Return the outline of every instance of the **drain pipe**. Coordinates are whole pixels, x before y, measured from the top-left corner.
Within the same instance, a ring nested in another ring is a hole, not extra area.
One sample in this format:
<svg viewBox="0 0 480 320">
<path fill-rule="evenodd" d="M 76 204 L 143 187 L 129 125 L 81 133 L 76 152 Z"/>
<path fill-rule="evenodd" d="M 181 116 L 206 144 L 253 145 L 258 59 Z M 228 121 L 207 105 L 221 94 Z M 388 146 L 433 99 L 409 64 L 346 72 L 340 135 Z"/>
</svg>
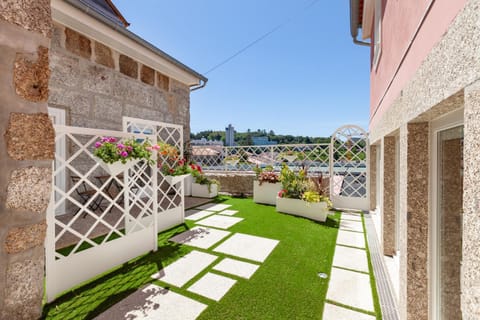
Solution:
<svg viewBox="0 0 480 320">
<path fill-rule="evenodd" d="M 198 85 L 194 85 L 190 87 L 190 92 L 193 92 L 194 91 L 202 88 L 205 87 L 208 81 L 208 79 L 205 80 L 201 79 L 200 78 L 200 83 Z"/>
<path fill-rule="evenodd" d="M 361 41 L 357 39 L 358 35 L 359 21 L 358 22 L 359 12 L 359 0 L 350 0 L 350 30 L 353 41 L 353 43 L 358 45 L 365 46 L 371 46 L 371 43 L 367 42 Z"/>
</svg>

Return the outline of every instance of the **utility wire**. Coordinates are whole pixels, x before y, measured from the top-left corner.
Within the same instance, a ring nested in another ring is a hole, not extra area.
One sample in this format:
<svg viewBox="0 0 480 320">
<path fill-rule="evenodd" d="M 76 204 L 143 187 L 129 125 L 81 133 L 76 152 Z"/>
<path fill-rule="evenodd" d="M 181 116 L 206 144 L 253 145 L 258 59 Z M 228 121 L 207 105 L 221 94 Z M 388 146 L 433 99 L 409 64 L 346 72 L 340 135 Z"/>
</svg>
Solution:
<svg viewBox="0 0 480 320">
<path fill-rule="evenodd" d="M 203 74 L 206 75 L 224 65 L 247 50 L 266 38 L 284 26 L 289 24 L 295 20 L 299 16 L 304 12 L 316 4 L 320 0 L 313 0 L 306 6 L 301 10 L 292 16 L 276 26 L 258 38 L 251 42 L 247 45 L 239 50 L 235 53 L 219 63 L 214 66 Z"/>
</svg>

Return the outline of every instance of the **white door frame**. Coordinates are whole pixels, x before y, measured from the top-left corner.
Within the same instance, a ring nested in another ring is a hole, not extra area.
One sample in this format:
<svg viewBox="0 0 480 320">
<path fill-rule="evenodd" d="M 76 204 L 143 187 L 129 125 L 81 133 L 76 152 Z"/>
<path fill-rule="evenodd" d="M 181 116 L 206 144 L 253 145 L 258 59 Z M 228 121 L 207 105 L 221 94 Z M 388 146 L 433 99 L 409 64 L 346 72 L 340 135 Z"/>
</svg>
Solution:
<svg viewBox="0 0 480 320">
<path fill-rule="evenodd" d="M 66 125 L 66 113 L 65 109 L 63 109 L 52 107 L 48 107 L 48 114 L 54 125 Z M 66 138 L 62 137 L 56 141 L 55 146 L 55 152 L 58 153 L 62 160 L 66 158 L 66 144 L 65 139 Z M 55 179 L 55 186 L 59 188 L 65 192 L 66 188 L 66 174 L 64 168 L 60 173 L 56 175 L 54 173 Z M 64 201 L 58 205 L 55 210 L 55 215 L 62 215 L 66 213 L 65 201 Z M 56 171 L 60 166 L 61 168 L 61 164 L 56 158 L 54 167 Z"/>
<path fill-rule="evenodd" d="M 447 130 L 464 124 L 464 109 L 461 108 L 431 122 L 430 125 L 430 178 L 429 191 L 430 205 L 429 232 L 430 236 L 429 255 L 429 266 L 430 276 L 428 277 L 430 290 L 429 295 L 430 320 L 441 319 L 440 290 L 440 276 L 439 272 L 440 258 L 438 251 L 439 239 L 440 241 L 439 233 L 438 204 L 439 198 L 437 185 L 438 187 L 438 134 L 442 131 Z"/>
</svg>

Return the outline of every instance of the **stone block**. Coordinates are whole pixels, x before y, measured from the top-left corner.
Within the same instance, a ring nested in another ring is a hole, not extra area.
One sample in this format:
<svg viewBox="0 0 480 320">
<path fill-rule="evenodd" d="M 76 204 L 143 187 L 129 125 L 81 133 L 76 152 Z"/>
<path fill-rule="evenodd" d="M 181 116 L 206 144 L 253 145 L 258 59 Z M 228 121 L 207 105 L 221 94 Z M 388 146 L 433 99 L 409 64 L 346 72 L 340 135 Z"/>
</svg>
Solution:
<svg viewBox="0 0 480 320">
<path fill-rule="evenodd" d="M 6 207 L 12 209 L 30 211 L 41 213 L 46 210 L 50 200 L 51 185 L 52 177 L 52 172 L 51 168 L 46 168 L 29 167 L 25 168 L 21 168 L 13 171 L 10 177 L 7 188 Z"/>
<path fill-rule="evenodd" d="M 79 114 L 88 117 L 91 103 L 91 98 L 85 94 L 77 92 L 72 90 L 60 88 L 56 87 L 51 89 L 48 101 L 50 105 L 65 106 L 70 112 L 70 114 Z"/>
<path fill-rule="evenodd" d="M 102 119 L 117 123 L 122 123 L 122 104 L 118 100 L 107 97 L 101 96 L 95 96 L 94 117 L 96 119 Z"/>
<path fill-rule="evenodd" d="M 114 95 L 114 86 L 116 85 L 115 72 L 114 70 L 90 63 L 88 65 L 82 68 L 82 73 L 81 77 L 83 82 L 82 87 L 89 91 L 95 94 L 99 93 L 107 95 Z"/>
<path fill-rule="evenodd" d="M 161 74 L 163 73 L 156 72 L 157 78 L 157 86 L 158 88 L 168 92 L 170 89 L 170 79 L 168 76 Z"/>
<path fill-rule="evenodd" d="M 5 301 L 4 307 L 0 314 L 0 319 L 36 319 L 40 318 L 43 292 L 44 268 L 43 257 L 38 259 L 31 259 L 18 262 L 14 262 L 8 265 L 6 274 Z"/>
<path fill-rule="evenodd" d="M 55 134 L 52 123 L 47 113 L 26 114 L 24 113 L 11 113 L 5 137 L 8 155 L 13 159 L 18 160 L 45 160 L 54 159 L 55 145 Z"/>
<path fill-rule="evenodd" d="M 130 104 L 126 104 L 124 112 L 124 116 L 133 117 L 142 119 L 146 119 L 154 121 L 163 121 L 163 114 L 157 110 L 154 110 L 146 108 L 142 108 L 135 105 Z"/>
<path fill-rule="evenodd" d="M 230 174 L 208 174 L 208 177 L 219 181 L 221 186 L 221 191 L 235 195 L 244 195 L 244 196 L 253 194 L 253 181 L 255 177 L 254 175 L 248 175 L 240 174 L 242 175 Z"/>
<path fill-rule="evenodd" d="M 119 60 L 119 64 L 120 72 L 130 77 L 137 79 L 138 77 L 138 62 L 133 59 L 127 56 L 120 54 Z"/>
<path fill-rule="evenodd" d="M 74 56 L 69 56 L 62 53 L 56 51 L 52 51 L 50 55 L 50 63 L 51 75 L 49 85 L 50 92 L 54 88 L 59 86 L 72 87 L 79 87 L 81 80 L 81 76 L 79 78 L 80 68 L 79 58 Z"/>
<path fill-rule="evenodd" d="M 79 33 L 68 28 L 65 28 L 65 46 L 67 50 L 86 59 L 90 59 L 92 54 L 91 40 L 85 36 Z"/>
<path fill-rule="evenodd" d="M 115 66 L 112 51 L 109 47 L 102 44 L 103 43 L 95 42 L 95 62 L 110 68 L 114 68 Z"/>
<path fill-rule="evenodd" d="M 46 232 L 47 226 L 45 220 L 44 222 L 36 224 L 23 227 L 16 227 L 9 230 L 6 237 L 5 244 L 5 249 L 8 254 L 12 254 L 21 252 L 28 249 L 38 246 L 43 246 L 45 239 Z"/>
<path fill-rule="evenodd" d="M 378 146 L 376 145 L 371 145 L 370 148 L 369 164 L 370 168 L 370 210 L 374 210 L 376 208 L 377 202 L 377 188 L 376 184 L 377 176 L 377 170 L 378 170 L 376 161 L 377 157 L 377 150 Z"/>
<path fill-rule="evenodd" d="M 14 67 L 14 81 L 16 94 L 29 101 L 38 102 L 47 101 L 48 95 L 48 85 L 50 76 L 48 48 L 40 46 L 38 48 L 36 56 L 32 54 L 17 54 Z"/>
<path fill-rule="evenodd" d="M 390 256 L 395 255 L 396 249 L 395 237 L 396 233 L 396 190 L 396 137 L 393 136 L 383 137 L 382 145 L 383 169 L 383 213 L 382 217 L 383 221 L 383 250 L 385 255 Z"/>
<path fill-rule="evenodd" d="M 150 85 L 154 85 L 155 79 L 155 71 L 151 68 L 147 66 L 143 65 L 142 64 L 140 75 L 141 81 L 145 83 Z"/>
<path fill-rule="evenodd" d="M 52 25 L 50 0 L 21 1 L 15 0 L 2 0 L 0 3 L 0 19 L 4 20 L 24 28 L 24 29 L 40 33 L 49 39 L 51 36 Z"/>
</svg>

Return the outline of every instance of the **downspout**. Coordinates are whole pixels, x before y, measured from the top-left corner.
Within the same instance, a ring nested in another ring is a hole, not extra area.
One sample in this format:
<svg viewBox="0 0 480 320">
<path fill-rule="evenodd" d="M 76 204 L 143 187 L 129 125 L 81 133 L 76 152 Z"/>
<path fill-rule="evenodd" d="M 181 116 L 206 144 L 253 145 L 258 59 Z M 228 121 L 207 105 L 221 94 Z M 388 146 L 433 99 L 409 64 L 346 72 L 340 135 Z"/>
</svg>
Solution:
<svg viewBox="0 0 480 320">
<path fill-rule="evenodd" d="M 371 46 L 371 43 L 362 41 L 357 39 L 358 35 L 359 21 L 358 22 L 359 10 L 359 0 L 350 0 L 350 30 L 353 41 L 353 43 L 358 45 L 365 46 Z"/>
<path fill-rule="evenodd" d="M 190 92 L 193 92 L 194 91 L 202 88 L 205 87 L 208 81 L 208 79 L 206 80 L 200 79 L 200 83 L 197 85 L 190 86 Z"/>
</svg>

